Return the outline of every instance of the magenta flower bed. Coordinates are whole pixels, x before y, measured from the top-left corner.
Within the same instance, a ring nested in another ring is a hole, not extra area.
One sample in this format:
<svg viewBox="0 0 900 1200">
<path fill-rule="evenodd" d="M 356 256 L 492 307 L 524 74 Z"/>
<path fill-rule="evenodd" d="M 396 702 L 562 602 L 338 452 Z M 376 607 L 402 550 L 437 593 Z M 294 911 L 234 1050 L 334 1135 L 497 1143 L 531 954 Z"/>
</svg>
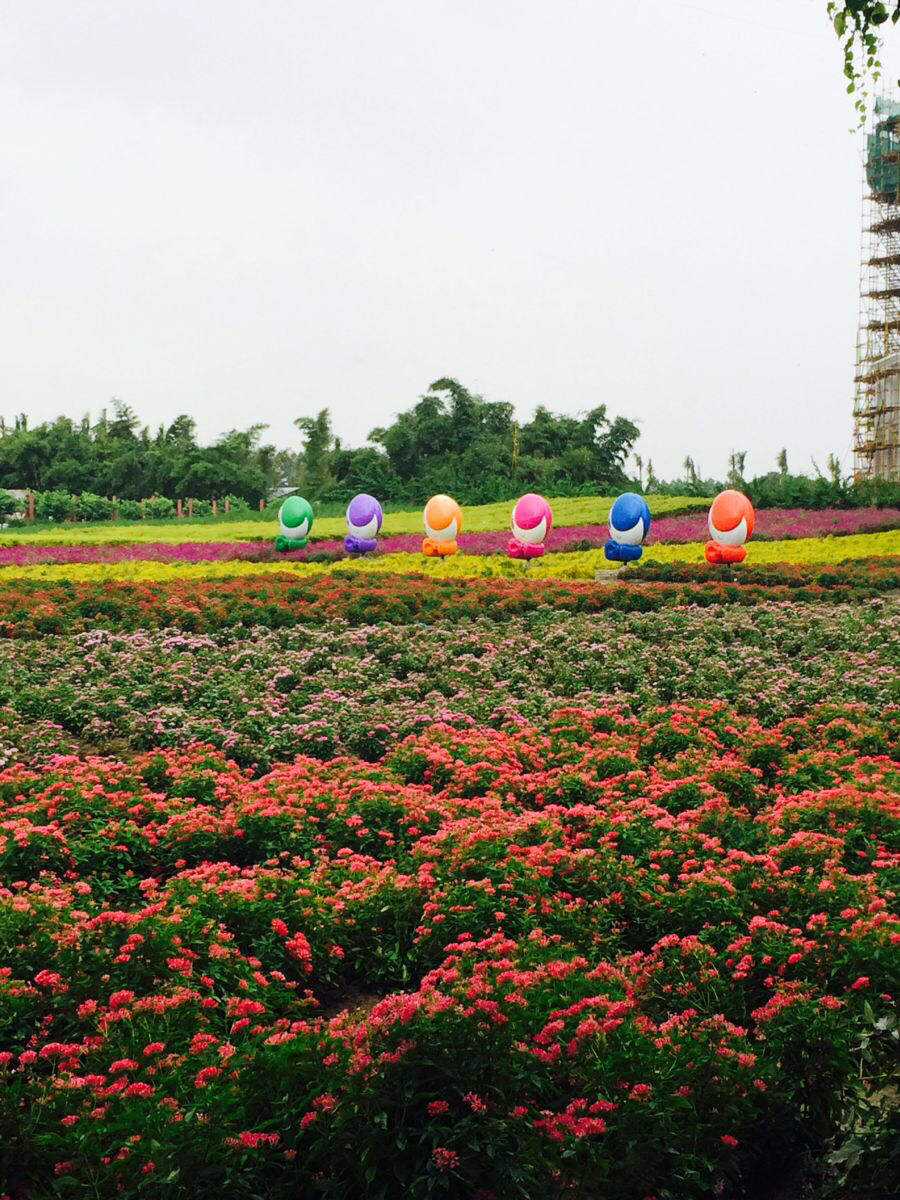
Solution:
<svg viewBox="0 0 900 1200">
<path fill-rule="evenodd" d="M 201 562 L 206 561 L 249 561 L 266 562 L 290 559 L 304 559 L 321 554 L 344 556 L 343 538 L 313 539 L 305 550 L 281 554 L 275 550 L 271 539 L 245 542 L 136 543 L 121 545 L 28 545 L 0 546 L 0 567 L 41 563 L 113 563 L 130 560 Z M 900 508 L 867 508 L 848 510 L 771 509 L 757 512 L 755 539 L 784 539 L 830 535 L 849 535 L 900 526 Z M 661 517 L 653 522 L 647 544 L 704 541 L 707 536 L 705 513 Z M 552 528 L 546 543 L 549 551 L 602 546 L 608 535 L 607 526 L 599 523 Z M 459 545 L 467 554 L 482 555 L 505 553 L 510 534 L 507 530 L 459 535 Z M 422 536 L 417 534 L 386 535 L 378 539 L 380 553 L 415 552 L 421 548 Z"/>
</svg>

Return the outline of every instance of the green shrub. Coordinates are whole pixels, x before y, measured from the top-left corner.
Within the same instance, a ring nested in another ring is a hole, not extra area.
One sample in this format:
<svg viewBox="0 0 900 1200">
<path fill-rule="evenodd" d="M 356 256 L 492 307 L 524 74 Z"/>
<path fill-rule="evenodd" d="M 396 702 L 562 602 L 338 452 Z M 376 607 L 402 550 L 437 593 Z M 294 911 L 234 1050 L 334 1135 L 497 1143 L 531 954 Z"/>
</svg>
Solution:
<svg viewBox="0 0 900 1200">
<path fill-rule="evenodd" d="M 4 520 L 17 511 L 19 507 L 19 501 L 7 491 L 0 489 L 0 520 Z"/>
<path fill-rule="evenodd" d="M 144 501 L 144 514 L 149 519 L 153 519 L 170 518 L 176 516 L 176 508 L 174 502 L 168 498 L 155 496 Z"/>
<path fill-rule="evenodd" d="M 138 500 L 127 499 L 117 501 L 116 508 L 117 519 L 126 521 L 135 520 L 140 520 L 143 514 L 142 506 Z"/>
<path fill-rule="evenodd" d="M 44 521 L 62 521 L 68 519 L 72 512 L 72 497 L 64 491 L 51 490 L 35 493 L 35 518 Z"/>
<path fill-rule="evenodd" d="M 77 519 L 84 521 L 97 521 L 108 520 L 112 518 L 115 506 L 111 500 L 90 492 L 83 492 L 76 499 L 75 505 Z"/>
</svg>

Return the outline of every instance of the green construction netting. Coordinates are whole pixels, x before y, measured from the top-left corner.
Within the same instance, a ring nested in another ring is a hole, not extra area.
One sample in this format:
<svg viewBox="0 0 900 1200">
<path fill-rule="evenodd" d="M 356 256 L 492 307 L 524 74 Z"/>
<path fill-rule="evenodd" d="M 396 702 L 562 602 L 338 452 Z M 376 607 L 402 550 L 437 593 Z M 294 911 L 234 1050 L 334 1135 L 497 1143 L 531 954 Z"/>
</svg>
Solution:
<svg viewBox="0 0 900 1200">
<path fill-rule="evenodd" d="M 900 193 L 900 103 L 879 96 L 875 103 L 876 123 L 872 132 L 867 135 L 866 172 L 868 186 L 873 193 Z"/>
</svg>

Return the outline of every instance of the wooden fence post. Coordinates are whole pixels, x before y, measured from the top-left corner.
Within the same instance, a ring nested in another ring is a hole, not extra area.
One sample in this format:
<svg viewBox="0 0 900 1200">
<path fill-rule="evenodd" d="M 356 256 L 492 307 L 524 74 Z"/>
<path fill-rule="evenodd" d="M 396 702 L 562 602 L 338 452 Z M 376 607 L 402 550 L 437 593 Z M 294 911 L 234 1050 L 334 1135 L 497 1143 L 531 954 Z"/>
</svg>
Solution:
<svg viewBox="0 0 900 1200">
<path fill-rule="evenodd" d="M 188 498 L 188 514 L 189 518 L 193 518 L 194 512 L 194 502 L 193 498 Z"/>
<path fill-rule="evenodd" d="M 141 520 L 145 519 L 145 501 L 143 497 L 140 501 L 141 511 Z"/>
<path fill-rule="evenodd" d="M 27 498 L 27 519 L 34 522 L 35 506 L 34 492 L 29 492 Z"/>
<path fill-rule="evenodd" d="M 212 515 L 217 515 L 218 509 L 218 503 L 216 499 L 211 500 L 211 509 Z"/>
<path fill-rule="evenodd" d="M 230 509 L 230 499 L 226 496 L 224 503 L 224 513 L 229 515 Z"/>
<path fill-rule="evenodd" d="M 115 495 L 111 497 L 112 509 L 111 517 L 114 521 L 118 519 L 118 509 L 117 498 Z"/>
<path fill-rule="evenodd" d="M 182 499 L 176 499 L 176 514 L 179 519 L 183 516 L 183 504 Z"/>
<path fill-rule="evenodd" d="M 260 498 L 258 504 L 258 511 L 263 512 L 266 506 L 264 498 Z"/>
</svg>

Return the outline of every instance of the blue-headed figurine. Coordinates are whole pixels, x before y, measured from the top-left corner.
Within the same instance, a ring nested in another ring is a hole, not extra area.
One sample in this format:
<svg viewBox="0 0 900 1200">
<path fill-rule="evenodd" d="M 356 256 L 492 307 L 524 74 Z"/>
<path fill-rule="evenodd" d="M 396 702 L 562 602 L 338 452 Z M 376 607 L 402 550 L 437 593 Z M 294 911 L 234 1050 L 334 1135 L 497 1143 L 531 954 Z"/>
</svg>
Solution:
<svg viewBox="0 0 900 1200">
<path fill-rule="evenodd" d="M 609 538 L 605 543 L 604 550 L 606 559 L 615 562 L 625 563 L 638 560 L 642 555 L 642 543 L 650 529 L 651 515 L 649 507 L 644 497 L 631 491 L 618 496 L 611 507 L 608 519 Z"/>
</svg>

